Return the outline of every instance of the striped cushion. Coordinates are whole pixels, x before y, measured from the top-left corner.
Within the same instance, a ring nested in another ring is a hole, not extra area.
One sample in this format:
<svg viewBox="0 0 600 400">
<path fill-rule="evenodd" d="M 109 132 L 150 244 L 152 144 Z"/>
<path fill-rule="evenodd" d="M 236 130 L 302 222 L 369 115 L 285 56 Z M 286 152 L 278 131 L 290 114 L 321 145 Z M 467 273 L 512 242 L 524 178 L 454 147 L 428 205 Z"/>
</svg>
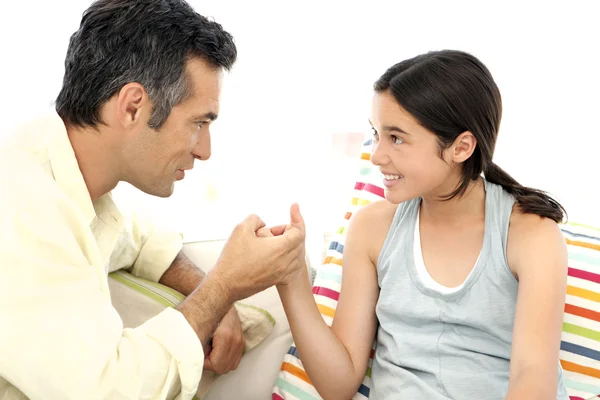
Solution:
<svg viewBox="0 0 600 400">
<path fill-rule="evenodd" d="M 567 241 L 569 253 L 569 276 L 561 345 L 560 360 L 564 370 L 564 378 L 571 400 L 589 399 L 600 394 L 600 230 L 576 224 L 570 223 L 560 226 Z M 331 327 L 341 287 L 341 271 L 345 234 L 351 216 L 358 208 L 384 197 L 384 192 L 381 186 L 382 177 L 370 161 L 371 140 L 363 145 L 361 156 L 360 177 L 354 188 L 354 194 L 340 226 L 333 236 L 328 246 L 325 259 L 317 272 L 313 288 L 314 298 L 325 322 Z M 321 399 L 305 372 L 293 344 L 284 358 L 272 395 L 273 400 L 306 400 Z M 351 399 L 368 399 L 371 385 L 371 369 L 375 343 L 374 343 L 368 370 L 358 391 Z"/>
<path fill-rule="evenodd" d="M 564 380 L 572 400 L 588 399 L 594 396 L 600 395 L 600 230 L 571 223 L 560 226 L 567 241 L 569 261 L 566 301 L 562 336 L 560 357 L 564 372 Z"/>
</svg>

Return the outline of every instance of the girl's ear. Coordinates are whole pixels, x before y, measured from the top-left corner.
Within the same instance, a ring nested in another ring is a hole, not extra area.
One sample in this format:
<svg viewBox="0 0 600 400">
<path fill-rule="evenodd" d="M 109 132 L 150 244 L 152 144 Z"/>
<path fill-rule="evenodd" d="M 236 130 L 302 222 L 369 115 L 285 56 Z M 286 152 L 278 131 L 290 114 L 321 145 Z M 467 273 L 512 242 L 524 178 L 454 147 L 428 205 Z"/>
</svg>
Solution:
<svg viewBox="0 0 600 400">
<path fill-rule="evenodd" d="M 452 159 L 455 163 L 462 163 L 471 157 L 477 146 L 477 141 L 473 134 L 469 131 L 465 131 L 458 136 L 450 148 L 450 155 Z"/>
</svg>

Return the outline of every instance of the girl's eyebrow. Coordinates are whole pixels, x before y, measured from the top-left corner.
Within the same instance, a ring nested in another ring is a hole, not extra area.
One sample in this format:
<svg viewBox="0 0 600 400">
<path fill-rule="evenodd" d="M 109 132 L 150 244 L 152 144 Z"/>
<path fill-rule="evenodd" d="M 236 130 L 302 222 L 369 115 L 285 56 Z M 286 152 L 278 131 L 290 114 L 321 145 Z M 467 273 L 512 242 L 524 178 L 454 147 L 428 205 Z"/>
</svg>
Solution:
<svg viewBox="0 0 600 400">
<path fill-rule="evenodd" d="M 409 135 L 411 134 L 407 132 L 399 127 L 392 125 L 388 126 L 384 126 L 383 129 L 384 131 L 401 133 L 404 134 Z M 373 126 L 370 120 L 369 119 L 369 123 Z"/>
</svg>

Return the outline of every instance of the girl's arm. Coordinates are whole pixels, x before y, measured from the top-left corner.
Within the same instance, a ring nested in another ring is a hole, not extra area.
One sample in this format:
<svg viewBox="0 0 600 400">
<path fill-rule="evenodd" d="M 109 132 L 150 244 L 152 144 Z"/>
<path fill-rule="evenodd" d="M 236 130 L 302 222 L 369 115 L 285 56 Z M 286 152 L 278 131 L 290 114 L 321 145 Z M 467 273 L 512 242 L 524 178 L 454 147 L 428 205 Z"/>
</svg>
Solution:
<svg viewBox="0 0 600 400">
<path fill-rule="evenodd" d="M 557 389 L 559 351 L 565 300 L 567 269 L 567 251 L 565 241 L 557 224 L 549 219 L 543 219 L 536 215 L 526 214 L 515 211 L 510 224 L 507 255 L 509 264 L 519 280 L 519 288 L 513 332 L 509 390 L 506 399 L 556 399 Z"/>
<path fill-rule="evenodd" d="M 296 346 L 304 367 L 315 388 L 324 399 L 349 399 L 356 393 L 365 374 L 376 330 L 376 321 L 375 308 L 379 293 L 376 269 L 376 249 L 378 241 L 383 243 L 387 229 L 381 219 L 382 210 L 389 206 L 379 202 L 365 206 L 354 215 L 348 229 L 343 256 L 342 288 L 333 324 L 331 330 L 325 323 L 315 303 L 306 269 L 288 285 L 278 287 Z"/>
</svg>

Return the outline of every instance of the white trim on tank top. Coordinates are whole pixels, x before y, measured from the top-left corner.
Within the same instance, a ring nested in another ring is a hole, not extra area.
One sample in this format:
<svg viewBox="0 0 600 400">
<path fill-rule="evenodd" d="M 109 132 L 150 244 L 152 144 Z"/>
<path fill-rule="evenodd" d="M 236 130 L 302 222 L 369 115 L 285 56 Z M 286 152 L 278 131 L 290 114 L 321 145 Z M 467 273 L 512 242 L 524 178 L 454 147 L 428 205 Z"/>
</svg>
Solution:
<svg viewBox="0 0 600 400">
<path fill-rule="evenodd" d="M 447 287 L 435 281 L 428 271 L 425 265 L 422 252 L 420 236 L 420 204 L 417 213 L 417 218 L 414 233 L 414 259 L 415 265 L 419 278 L 426 288 L 428 288 L 442 294 L 450 294 L 459 291 L 463 286 L 475 269 L 474 266 L 469 275 L 462 284 L 456 287 Z M 481 251 L 475 264 L 476 266 L 481 256 Z"/>
</svg>

